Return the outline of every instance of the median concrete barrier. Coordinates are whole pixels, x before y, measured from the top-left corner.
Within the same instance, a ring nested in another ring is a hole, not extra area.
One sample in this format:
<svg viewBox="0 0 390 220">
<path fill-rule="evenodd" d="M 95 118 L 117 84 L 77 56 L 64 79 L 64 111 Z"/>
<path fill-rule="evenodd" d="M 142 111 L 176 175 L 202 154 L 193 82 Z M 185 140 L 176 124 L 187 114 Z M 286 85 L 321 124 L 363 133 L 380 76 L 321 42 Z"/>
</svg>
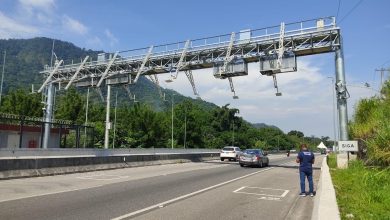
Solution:
<svg viewBox="0 0 390 220">
<path fill-rule="evenodd" d="M 68 173 L 93 171 L 98 170 L 143 166 L 158 165 L 173 163 L 197 162 L 214 159 L 219 157 L 219 153 L 213 152 L 203 152 L 201 153 L 159 153 L 126 155 L 106 156 L 70 156 L 42 157 L 2 158 L 0 156 L 0 179 L 4 179 L 50 175 L 64 174 Z"/>
</svg>

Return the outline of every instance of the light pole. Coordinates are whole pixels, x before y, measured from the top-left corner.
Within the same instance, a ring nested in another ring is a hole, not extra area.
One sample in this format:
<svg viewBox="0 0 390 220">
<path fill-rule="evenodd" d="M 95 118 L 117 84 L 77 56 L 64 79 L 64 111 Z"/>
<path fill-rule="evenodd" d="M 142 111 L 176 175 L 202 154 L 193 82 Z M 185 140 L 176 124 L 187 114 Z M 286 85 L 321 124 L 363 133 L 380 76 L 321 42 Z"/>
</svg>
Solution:
<svg viewBox="0 0 390 220">
<path fill-rule="evenodd" d="M 106 107 L 106 114 L 105 131 L 104 148 L 104 149 L 108 149 L 109 145 L 109 130 L 111 129 L 110 114 L 110 103 L 111 89 L 111 85 L 107 85 L 107 90 Z"/>
<path fill-rule="evenodd" d="M 88 86 L 87 93 L 86 108 L 85 114 L 84 135 L 84 142 L 83 146 L 84 148 L 86 147 L 87 131 L 87 127 L 86 127 L 88 122 L 88 118 L 89 102 L 90 89 Z"/>
<path fill-rule="evenodd" d="M 232 127 L 233 132 L 232 139 L 232 146 L 234 146 L 234 138 L 235 140 L 234 133 L 234 115 L 233 117 L 233 124 L 232 122 L 233 126 L 233 129 Z"/>
<path fill-rule="evenodd" d="M 6 57 L 6 51 L 4 51 L 3 60 L 2 73 L 1 77 L 0 92 L 0 105 L 1 107 L 2 97 L 3 84 L 4 78 L 5 65 Z"/>
<path fill-rule="evenodd" d="M 116 91 L 115 101 L 114 116 L 114 124 L 113 139 L 113 149 L 115 148 L 115 144 L 116 132 L 116 127 L 117 111 L 117 101 L 118 91 Z"/>
<path fill-rule="evenodd" d="M 185 112 L 184 127 L 184 148 L 186 148 L 186 127 L 187 115 L 186 117 L 187 112 L 187 108 L 185 108 Z"/>
<path fill-rule="evenodd" d="M 332 88 L 333 94 L 333 121 L 334 139 L 333 137 L 334 141 L 333 146 L 333 151 L 335 151 L 336 145 L 336 125 L 335 108 L 335 89 Z M 332 85 L 335 85 L 335 82 L 333 77 L 326 77 L 332 80 Z"/>
<path fill-rule="evenodd" d="M 174 102 L 174 95 L 176 94 L 172 94 L 171 99 L 171 147 L 173 150 L 174 146 L 174 126 L 173 128 L 174 124 L 173 122 L 174 116 L 174 108 L 173 110 Z"/>
</svg>

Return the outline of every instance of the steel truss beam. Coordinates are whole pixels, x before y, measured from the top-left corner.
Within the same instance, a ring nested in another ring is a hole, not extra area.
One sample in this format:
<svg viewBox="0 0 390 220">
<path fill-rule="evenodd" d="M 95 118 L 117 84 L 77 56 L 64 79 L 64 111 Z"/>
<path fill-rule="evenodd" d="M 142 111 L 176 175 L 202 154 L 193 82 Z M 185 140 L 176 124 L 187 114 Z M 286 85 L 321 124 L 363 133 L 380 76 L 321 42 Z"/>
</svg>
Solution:
<svg viewBox="0 0 390 220">
<path fill-rule="evenodd" d="M 135 78 L 134 82 L 135 84 L 138 80 L 141 74 L 143 73 L 145 66 L 151 55 L 153 50 L 153 46 L 151 46 L 148 51 L 148 52 L 144 58 L 144 59 L 139 69 L 138 70 L 137 74 Z"/>
<path fill-rule="evenodd" d="M 38 91 L 39 94 L 48 83 L 49 83 L 56 72 L 61 64 L 63 63 L 63 60 L 60 60 L 60 61 L 56 63 L 55 67 L 51 72 L 47 78 Z"/>
<path fill-rule="evenodd" d="M 341 46 L 340 35 L 340 30 L 336 25 L 333 17 L 329 18 L 320 18 L 324 20 L 324 24 L 321 28 L 316 26 L 317 19 L 307 21 L 285 24 L 285 30 L 281 31 L 279 26 L 253 30 L 251 32 L 251 38 L 244 40 L 237 39 L 233 41 L 231 39 L 232 35 L 229 34 L 177 43 L 151 47 L 145 54 L 146 47 L 138 50 L 124 51 L 119 52 L 118 57 L 112 63 L 111 68 L 107 69 L 108 61 L 100 62 L 90 60 L 86 62 L 83 68 L 76 75 L 79 64 L 71 64 L 59 66 L 57 70 L 53 72 L 53 68 L 47 68 L 40 73 L 49 75 L 53 73 L 52 77 L 48 79 L 48 82 L 69 82 L 75 74 L 73 83 L 93 79 L 102 79 L 103 74 L 108 71 L 107 75 L 110 79 L 128 74 L 130 79 L 136 79 L 132 83 L 136 83 L 140 75 L 148 75 L 170 73 L 175 66 L 177 72 L 184 69 L 189 70 L 203 69 L 213 67 L 214 63 L 226 61 L 228 49 L 230 48 L 230 57 L 234 56 L 235 58 L 242 59 L 247 63 L 259 61 L 260 57 L 270 54 L 278 54 L 279 49 L 284 47 L 284 51 L 293 52 L 296 57 L 314 54 L 333 52 Z M 284 37 L 280 36 L 284 33 Z M 84 86 L 92 86 L 88 84 Z"/>
<path fill-rule="evenodd" d="M 96 86 L 99 87 L 101 86 L 99 85 L 101 85 L 103 81 L 106 77 L 107 76 L 110 69 L 116 58 L 118 54 L 118 53 L 117 51 L 109 62 L 99 81 Z"/>
<path fill-rule="evenodd" d="M 73 82 L 76 78 L 78 75 L 81 69 L 82 69 L 89 57 L 90 56 L 86 56 L 82 63 L 80 65 L 77 69 L 75 73 L 70 80 L 65 88 L 65 90 L 69 90 L 68 89 Z"/>
<path fill-rule="evenodd" d="M 188 48 L 190 44 L 190 40 L 187 40 L 184 47 L 181 55 L 176 67 L 176 71 L 174 76 L 170 76 L 173 78 L 171 79 L 176 79 L 178 75 L 178 74 L 182 67 L 184 67 L 183 62 L 187 52 Z"/>
<path fill-rule="evenodd" d="M 158 78 L 156 74 L 152 75 L 149 75 L 150 80 L 154 83 L 157 88 L 161 99 L 162 97 L 163 99 L 163 94 L 161 90 L 161 87 L 160 87 Z"/>
<path fill-rule="evenodd" d="M 135 100 L 135 94 L 132 94 L 129 87 L 127 86 L 129 85 L 124 84 L 123 87 L 128 95 L 130 99 L 131 100 Z"/>
<path fill-rule="evenodd" d="M 284 22 L 282 22 L 280 28 L 279 45 L 279 50 L 277 51 L 278 53 L 278 58 L 277 62 L 278 68 L 282 68 L 282 59 L 284 52 L 284 40 L 285 30 L 285 26 Z"/>
<path fill-rule="evenodd" d="M 185 73 L 192 87 L 194 95 L 198 97 L 199 99 L 200 97 L 200 96 L 196 88 L 192 72 L 191 70 L 187 70 L 186 72 L 185 70 Z"/>
</svg>

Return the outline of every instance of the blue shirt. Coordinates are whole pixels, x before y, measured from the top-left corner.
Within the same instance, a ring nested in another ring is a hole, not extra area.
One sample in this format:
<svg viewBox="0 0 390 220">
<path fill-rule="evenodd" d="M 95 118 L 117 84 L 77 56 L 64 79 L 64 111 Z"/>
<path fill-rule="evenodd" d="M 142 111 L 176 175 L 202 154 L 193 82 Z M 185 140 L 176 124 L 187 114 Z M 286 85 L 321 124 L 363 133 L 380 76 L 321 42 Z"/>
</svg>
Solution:
<svg viewBox="0 0 390 220">
<path fill-rule="evenodd" d="M 307 151 L 303 151 L 299 152 L 297 157 L 300 161 L 300 171 L 306 171 L 311 172 L 312 170 L 312 165 L 314 161 L 314 154 L 312 152 L 305 150 Z"/>
</svg>

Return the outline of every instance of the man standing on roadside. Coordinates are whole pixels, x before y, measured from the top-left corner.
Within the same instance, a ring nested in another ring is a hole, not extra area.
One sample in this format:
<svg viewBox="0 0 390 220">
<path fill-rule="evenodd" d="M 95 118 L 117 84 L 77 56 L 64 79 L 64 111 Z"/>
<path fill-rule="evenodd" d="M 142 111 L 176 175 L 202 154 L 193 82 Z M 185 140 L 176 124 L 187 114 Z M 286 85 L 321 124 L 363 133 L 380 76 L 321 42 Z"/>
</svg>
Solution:
<svg viewBox="0 0 390 220">
<path fill-rule="evenodd" d="M 300 177 L 300 185 L 301 191 L 300 196 L 304 197 L 306 196 L 305 185 L 305 181 L 306 177 L 307 177 L 309 185 L 309 194 L 312 198 L 314 196 L 313 183 L 313 171 L 312 166 L 315 162 L 315 158 L 313 153 L 309 151 L 306 144 L 301 144 L 301 150 L 298 154 L 296 161 L 298 163 L 300 163 L 299 169 Z"/>
</svg>

